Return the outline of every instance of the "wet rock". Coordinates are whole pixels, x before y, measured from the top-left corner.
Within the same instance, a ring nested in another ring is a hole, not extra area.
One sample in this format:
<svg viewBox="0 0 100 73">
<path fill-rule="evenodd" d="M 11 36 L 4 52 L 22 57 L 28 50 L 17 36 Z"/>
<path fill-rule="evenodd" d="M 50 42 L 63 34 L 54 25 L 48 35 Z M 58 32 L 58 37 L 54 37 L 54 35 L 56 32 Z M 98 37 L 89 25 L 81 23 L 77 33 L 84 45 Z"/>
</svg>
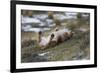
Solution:
<svg viewBox="0 0 100 73">
<path fill-rule="evenodd" d="M 21 22 L 22 24 L 31 23 L 39 24 L 40 22 L 40 20 L 35 18 L 25 17 L 22 16 L 22 21 Z"/>
<path fill-rule="evenodd" d="M 55 22 L 51 19 L 46 19 L 47 24 L 50 25 L 48 24 L 53 24 Z"/>
<path fill-rule="evenodd" d="M 40 56 L 49 56 L 47 55 L 51 53 L 49 52 L 46 52 L 38 54 Z"/>
<path fill-rule="evenodd" d="M 26 31 L 38 32 L 43 30 L 42 29 L 42 28 L 31 28 Z"/>
<path fill-rule="evenodd" d="M 66 20 L 67 18 L 67 17 L 61 14 L 55 14 L 55 16 L 53 16 L 62 22 Z"/>
<path fill-rule="evenodd" d="M 77 13 L 72 12 L 74 13 L 68 12 L 66 12 L 65 15 L 67 18 L 68 19 L 77 19 Z"/>
<path fill-rule="evenodd" d="M 34 15 L 34 17 L 40 20 L 41 21 L 42 21 L 46 20 L 48 16 L 45 14 L 37 14 L 39 15 Z"/>
<path fill-rule="evenodd" d="M 46 57 L 45 56 L 41 56 L 36 53 L 37 54 L 32 54 L 31 56 L 26 58 L 26 59 L 23 60 L 26 62 L 41 62 L 48 61 Z"/>
<path fill-rule="evenodd" d="M 20 28 L 24 31 L 26 31 L 31 28 L 33 27 L 30 25 L 24 25 Z"/>
</svg>

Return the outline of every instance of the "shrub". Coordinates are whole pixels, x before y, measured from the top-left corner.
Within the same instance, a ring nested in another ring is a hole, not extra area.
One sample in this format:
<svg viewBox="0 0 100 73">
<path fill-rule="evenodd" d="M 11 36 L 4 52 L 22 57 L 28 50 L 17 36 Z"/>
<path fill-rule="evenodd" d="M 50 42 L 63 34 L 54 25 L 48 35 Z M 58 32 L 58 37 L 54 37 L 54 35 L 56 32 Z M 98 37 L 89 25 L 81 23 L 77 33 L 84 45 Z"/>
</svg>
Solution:
<svg viewBox="0 0 100 73">
<path fill-rule="evenodd" d="M 53 12 L 49 11 L 48 13 L 48 17 L 49 19 L 53 19 L 54 17 L 53 16 Z"/>
</svg>

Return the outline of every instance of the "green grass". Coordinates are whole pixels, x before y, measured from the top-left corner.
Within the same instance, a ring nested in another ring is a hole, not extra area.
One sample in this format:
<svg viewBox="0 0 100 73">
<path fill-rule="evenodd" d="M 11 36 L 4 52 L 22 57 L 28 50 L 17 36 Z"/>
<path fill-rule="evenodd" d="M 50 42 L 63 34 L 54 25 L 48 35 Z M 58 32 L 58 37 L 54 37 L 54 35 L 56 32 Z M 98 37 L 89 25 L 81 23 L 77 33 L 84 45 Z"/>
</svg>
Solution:
<svg viewBox="0 0 100 73">
<path fill-rule="evenodd" d="M 29 46 L 21 48 L 21 61 L 23 62 L 27 62 L 28 58 L 34 54 L 37 54 L 49 52 L 48 56 L 46 56 L 48 61 L 65 61 L 74 60 L 78 60 L 89 59 L 90 57 L 90 31 L 89 27 L 90 29 L 88 22 L 83 22 L 86 24 L 83 24 L 79 25 L 75 20 L 72 22 L 65 22 L 67 23 L 63 26 L 59 28 L 66 27 L 74 31 L 75 33 L 73 36 L 73 37 L 66 41 L 62 43 L 60 43 L 60 44 L 53 47 L 50 47 L 45 49 L 41 49 L 38 45 L 36 41 L 37 39 L 37 33 L 29 32 L 22 32 L 22 41 L 28 40 L 29 42 L 29 40 L 34 41 L 34 45 L 30 44 Z M 75 29 L 81 28 L 79 27 L 84 28 L 88 31 L 84 32 L 76 31 Z M 44 34 L 44 36 L 48 36 L 50 32 L 51 32 L 55 29 L 53 27 L 50 31 L 46 31 Z M 23 45 L 23 42 L 22 43 Z"/>
</svg>

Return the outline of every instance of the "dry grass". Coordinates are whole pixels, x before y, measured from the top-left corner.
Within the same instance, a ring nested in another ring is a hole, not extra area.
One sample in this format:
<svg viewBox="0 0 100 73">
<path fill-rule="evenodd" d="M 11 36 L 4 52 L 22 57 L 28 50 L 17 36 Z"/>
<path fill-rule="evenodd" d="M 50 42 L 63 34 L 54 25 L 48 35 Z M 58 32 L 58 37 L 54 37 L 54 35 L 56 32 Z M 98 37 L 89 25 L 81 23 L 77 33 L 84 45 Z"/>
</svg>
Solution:
<svg viewBox="0 0 100 73">
<path fill-rule="evenodd" d="M 74 60 L 89 59 L 90 57 L 90 41 L 89 43 L 90 39 L 89 41 L 90 34 L 89 36 L 89 31 L 83 33 L 82 32 L 78 32 L 75 34 L 74 35 L 72 38 L 60 44 L 53 47 L 48 48 L 43 50 L 38 46 L 36 42 L 33 42 L 33 44 L 29 43 L 31 44 L 29 44 L 30 46 L 22 48 L 21 50 L 22 52 L 21 51 L 22 57 L 22 62 L 31 62 L 27 60 L 29 59 L 28 58 L 33 55 L 36 54 L 44 53 L 49 52 L 48 56 L 47 57 L 47 61 L 59 61 Z M 28 36 L 30 36 L 30 38 L 33 38 L 33 36 L 35 36 L 34 39 L 31 39 L 34 41 L 36 40 L 33 40 L 37 38 L 37 37 L 36 33 L 23 33 L 22 35 L 23 37 L 23 34 L 26 39 L 25 34 L 27 34 L 27 39 L 28 38 L 29 38 Z M 46 36 L 46 33 L 45 34 Z"/>
<path fill-rule="evenodd" d="M 90 31 L 89 22 L 87 21 L 82 22 L 78 20 L 67 20 L 66 23 L 65 21 L 63 26 L 62 26 L 60 21 L 56 20 L 55 19 L 55 24 L 57 25 L 61 25 L 59 26 L 60 28 L 64 27 L 68 28 L 73 31 L 75 32 L 75 33 L 72 38 L 60 44 L 53 47 L 45 48 L 47 49 L 42 49 L 38 46 L 37 41 L 36 42 L 38 35 L 37 37 L 37 33 L 31 32 L 22 32 L 21 37 L 22 37 L 21 42 L 22 46 L 21 47 L 21 62 L 39 62 L 43 61 L 41 62 L 50 61 L 66 61 L 79 60 L 90 59 Z M 53 28 L 52 27 L 50 31 L 45 31 L 44 34 L 46 36 L 48 36 L 50 32 L 51 32 L 55 29 Z M 49 18 L 53 19 L 53 14 L 52 12 L 50 13 L 49 11 L 48 16 Z M 85 30 L 87 31 L 82 31 L 78 30 L 80 27 L 83 28 L 87 29 Z M 45 55 L 39 56 L 39 54 L 44 54 L 42 53 L 46 53 Z"/>
</svg>

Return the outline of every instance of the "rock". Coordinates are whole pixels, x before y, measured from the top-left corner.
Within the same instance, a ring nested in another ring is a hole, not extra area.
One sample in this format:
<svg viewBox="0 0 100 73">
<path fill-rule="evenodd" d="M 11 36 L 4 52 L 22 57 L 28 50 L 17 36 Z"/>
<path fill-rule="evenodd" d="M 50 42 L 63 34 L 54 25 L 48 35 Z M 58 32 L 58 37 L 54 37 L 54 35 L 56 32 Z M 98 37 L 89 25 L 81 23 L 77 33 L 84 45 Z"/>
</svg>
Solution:
<svg viewBox="0 0 100 73">
<path fill-rule="evenodd" d="M 30 25 L 23 26 L 22 24 L 22 27 L 21 27 L 23 31 L 27 31 L 29 29 L 33 27 Z"/>
<path fill-rule="evenodd" d="M 49 54 L 49 52 L 46 52 L 38 54 L 40 56 L 44 56 Z"/>
<path fill-rule="evenodd" d="M 65 14 L 68 20 L 69 19 L 77 19 L 77 13 L 71 12 L 73 13 L 69 12 L 66 12 Z"/>
<path fill-rule="evenodd" d="M 80 60 L 84 58 L 84 52 L 80 52 L 78 53 L 74 56 L 71 58 L 74 60 Z"/>
<path fill-rule="evenodd" d="M 29 31 L 36 32 L 43 31 L 42 28 L 31 28 L 26 31 Z"/>
<path fill-rule="evenodd" d="M 47 24 L 49 25 L 54 23 L 55 22 L 51 19 L 46 19 Z"/>
<path fill-rule="evenodd" d="M 27 17 L 22 16 L 22 18 L 20 19 L 22 19 L 21 23 L 23 24 L 32 23 L 39 24 L 41 21 L 39 19 L 32 17 L 33 18 Z"/>
<path fill-rule="evenodd" d="M 48 17 L 47 14 L 37 14 L 39 15 L 35 15 L 33 16 L 41 21 L 47 20 L 45 19 Z"/>
<path fill-rule="evenodd" d="M 30 55 L 32 56 L 26 58 L 25 62 L 41 62 L 48 61 L 46 57 L 44 56 L 40 56 L 36 53 L 34 54 Z"/>
</svg>

